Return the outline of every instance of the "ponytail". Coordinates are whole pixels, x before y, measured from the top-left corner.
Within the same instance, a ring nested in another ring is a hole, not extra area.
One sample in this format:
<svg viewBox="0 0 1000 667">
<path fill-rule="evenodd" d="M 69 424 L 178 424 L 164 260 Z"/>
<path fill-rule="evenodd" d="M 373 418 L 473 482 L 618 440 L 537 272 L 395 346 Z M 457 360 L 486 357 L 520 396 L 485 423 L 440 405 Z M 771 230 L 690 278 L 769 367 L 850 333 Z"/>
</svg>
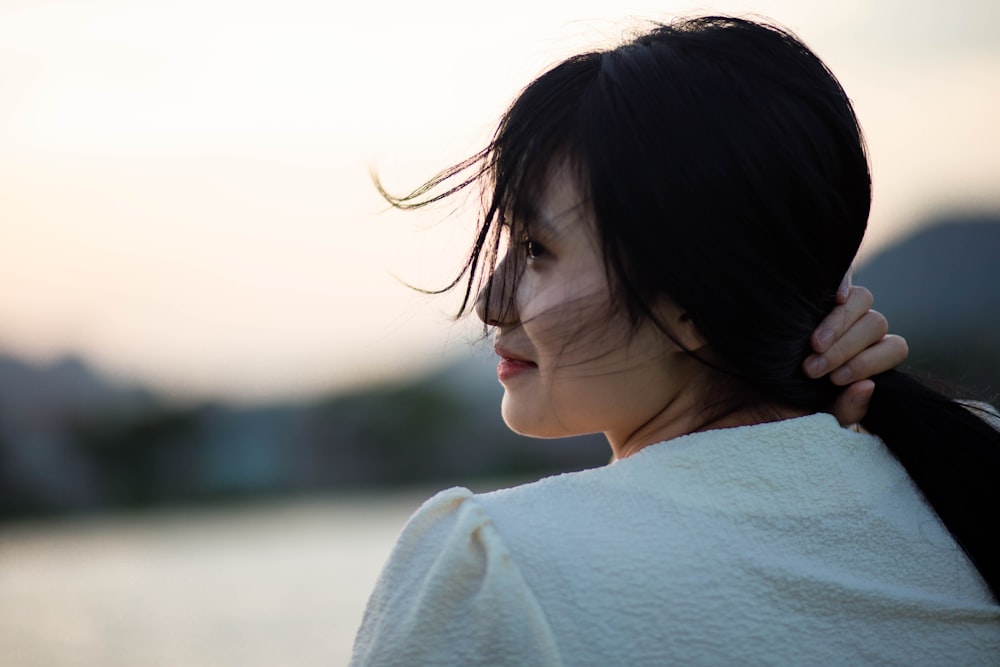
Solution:
<svg viewBox="0 0 1000 667">
<path fill-rule="evenodd" d="M 913 377 L 896 370 L 874 377 L 876 388 L 862 426 L 881 438 L 906 471 L 984 579 L 995 599 L 1000 600 L 1000 533 L 997 529 L 997 514 L 1000 507 L 1000 433 L 988 420 L 997 418 L 987 408 L 951 399 L 929 388 Z"/>
</svg>

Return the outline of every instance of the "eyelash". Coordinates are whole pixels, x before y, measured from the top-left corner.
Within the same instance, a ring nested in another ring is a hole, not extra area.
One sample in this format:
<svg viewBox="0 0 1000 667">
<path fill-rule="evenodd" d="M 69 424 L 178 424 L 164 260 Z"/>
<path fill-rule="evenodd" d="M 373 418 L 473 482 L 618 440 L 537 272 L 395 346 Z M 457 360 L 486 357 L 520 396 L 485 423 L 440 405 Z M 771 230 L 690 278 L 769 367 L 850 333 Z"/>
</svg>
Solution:
<svg viewBox="0 0 1000 667">
<path fill-rule="evenodd" d="M 524 256 L 530 261 L 538 259 L 544 255 L 548 254 L 548 250 L 540 243 L 526 234 L 520 240 L 519 246 L 523 249 Z M 510 237 L 512 230 L 512 226 L 509 221 L 505 217 L 501 217 L 500 224 L 506 234 Z"/>
<path fill-rule="evenodd" d="M 530 237 L 526 237 L 522 242 L 522 243 L 527 259 L 532 260 L 537 259 L 547 253 L 546 248 Z"/>
</svg>

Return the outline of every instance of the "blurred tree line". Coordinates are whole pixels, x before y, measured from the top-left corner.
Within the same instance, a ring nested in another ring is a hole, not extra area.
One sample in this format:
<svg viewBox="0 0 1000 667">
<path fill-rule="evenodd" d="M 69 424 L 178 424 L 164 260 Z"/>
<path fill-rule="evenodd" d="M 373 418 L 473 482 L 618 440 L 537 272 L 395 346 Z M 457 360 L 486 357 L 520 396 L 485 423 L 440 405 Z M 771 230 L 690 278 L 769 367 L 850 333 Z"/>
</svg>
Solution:
<svg viewBox="0 0 1000 667">
<path fill-rule="evenodd" d="M 282 494 L 354 489 L 367 486 L 426 483 L 457 484 L 478 477 L 517 477 L 583 468 L 607 462 L 606 446 L 598 436 L 546 444 L 510 433 L 499 416 L 500 388 L 486 359 L 471 359 L 416 381 L 347 392 L 308 402 L 242 407 L 213 404 L 179 405 L 168 403 L 147 392 L 107 385 L 75 358 L 38 369 L 9 358 L 0 358 L 0 517 L 241 500 Z"/>
<path fill-rule="evenodd" d="M 227 502 L 280 494 L 326 492 L 378 485 L 465 483 L 477 477 L 537 476 L 601 465 L 610 455 L 601 435 L 550 442 L 519 437 L 506 429 L 499 416 L 500 391 L 491 356 L 467 359 L 420 380 L 341 393 L 309 402 L 242 407 L 219 404 L 177 405 L 144 390 L 114 386 L 99 378 L 77 359 L 66 359 L 42 368 L 0 356 L 0 518 L 192 503 Z M 1000 260 L 1000 217 L 980 216 L 928 225 L 922 232 L 880 254 L 859 270 L 854 281 L 873 289 L 877 308 L 888 316 L 893 331 L 906 335 L 911 347 L 910 368 L 967 387 L 981 399 L 994 400 L 1000 386 Z"/>
</svg>

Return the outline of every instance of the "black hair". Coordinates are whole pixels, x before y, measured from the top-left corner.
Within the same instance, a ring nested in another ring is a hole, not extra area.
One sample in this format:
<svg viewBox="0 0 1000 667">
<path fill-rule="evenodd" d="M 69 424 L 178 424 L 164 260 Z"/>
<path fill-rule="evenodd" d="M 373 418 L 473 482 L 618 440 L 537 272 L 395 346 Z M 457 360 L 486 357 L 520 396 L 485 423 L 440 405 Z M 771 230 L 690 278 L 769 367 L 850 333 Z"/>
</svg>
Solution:
<svg viewBox="0 0 1000 667">
<path fill-rule="evenodd" d="M 585 53 L 565 60 L 528 85 L 502 117 L 491 143 L 480 153 L 442 173 L 409 196 L 388 199 L 404 209 L 423 206 L 477 183 L 484 186 L 483 212 L 473 249 L 453 287 L 465 280 L 463 311 L 480 290 L 500 290 L 501 308 L 511 308 L 517 270 L 502 272 L 511 280 L 492 280 L 503 233 L 521 234 L 529 211 L 557 160 L 573 165 L 581 193 L 593 211 L 615 300 L 635 324 L 650 318 L 671 336 L 668 325 L 656 319 L 654 303 L 666 295 L 687 312 L 712 350 L 710 364 L 737 380 L 733 400 L 770 402 L 812 412 L 826 410 L 840 390 L 827 379 L 809 379 L 800 368 L 810 349 L 810 334 L 834 305 L 836 289 L 853 260 L 865 232 L 872 197 L 866 147 L 849 98 L 826 65 L 790 32 L 772 25 L 731 17 L 700 17 L 657 26 L 615 49 Z M 899 371 L 873 377 L 876 388 L 863 426 L 883 439 L 984 578 L 994 595 L 1000 599 L 1000 540 L 995 539 L 995 513 L 1000 504 L 1000 433 L 962 404 L 932 390 Z"/>
</svg>

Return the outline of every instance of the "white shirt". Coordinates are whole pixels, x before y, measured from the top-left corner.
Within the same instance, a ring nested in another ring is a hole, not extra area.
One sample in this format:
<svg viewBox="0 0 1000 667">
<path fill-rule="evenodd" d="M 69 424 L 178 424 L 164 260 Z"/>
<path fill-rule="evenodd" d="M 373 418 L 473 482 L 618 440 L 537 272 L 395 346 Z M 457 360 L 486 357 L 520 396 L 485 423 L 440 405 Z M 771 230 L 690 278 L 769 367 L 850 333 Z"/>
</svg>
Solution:
<svg viewBox="0 0 1000 667">
<path fill-rule="evenodd" d="M 984 582 L 879 438 L 840 428 L 831 415 L 821 414 L 780 422 L 697 433 L 647 447 L 631 457 L 602 468 L 551 477 L 535 483 L 477 496 L 461 488 L 444 491 L 425 503 L 408 522 L 373 593 L 357 639 L 352 665 L 896 665 L 1000 665 L 1000 612 Z"/>
</svg>

